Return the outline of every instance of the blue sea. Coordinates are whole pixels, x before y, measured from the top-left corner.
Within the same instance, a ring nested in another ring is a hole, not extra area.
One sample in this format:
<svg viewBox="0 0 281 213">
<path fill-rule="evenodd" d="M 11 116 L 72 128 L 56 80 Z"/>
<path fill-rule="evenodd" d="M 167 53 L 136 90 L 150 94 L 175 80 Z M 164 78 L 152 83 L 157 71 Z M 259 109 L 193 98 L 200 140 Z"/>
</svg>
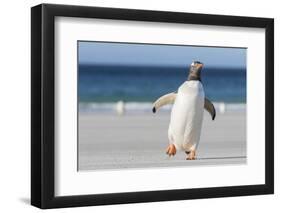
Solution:
<svg viewBox="0 0 281 213">
<path fill-rule="evenodd" d="M 78 73 L 78 92 L 79 104 L 82 106 L 91 106 L 88 104 L 102 104 L 105 108 L 110 106 L 110 103 L 115 103 L 120 100 L 126 103 L 150 103 L 154 101 L 160 96 L 170 92 L 177 91 L 177 88 L 187 79 L 188 71 L 188 67 L 168 67 L 146 66 L 100 65 L 81 64 L 80 63 Z M 225 68 L 207 67 L 202 70 L 201 76 L 206 96 L 207 97 L 214 102 L 235 103 L 246 104 L 246 69 L 242 68 Z"/>
</svg>

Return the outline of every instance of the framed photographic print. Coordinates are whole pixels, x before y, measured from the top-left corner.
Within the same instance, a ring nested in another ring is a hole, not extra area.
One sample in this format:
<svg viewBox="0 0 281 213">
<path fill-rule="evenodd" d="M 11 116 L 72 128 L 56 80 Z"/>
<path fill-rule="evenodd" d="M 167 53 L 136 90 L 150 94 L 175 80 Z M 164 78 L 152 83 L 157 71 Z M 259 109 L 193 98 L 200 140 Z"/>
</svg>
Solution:
<svg viewBox="0 0 281 213">
<path fill-rule="evenodd" d="M 31 8 L 31 58 L 32 94 L 31 187 L 31 204 L 41 208 L 51 208 L 175 200 L 250 195 L 271 194 L 274 190 L 274 20 L 269 18 L 262 18 L 121 9 L 43 4 Z"/>
</svg>

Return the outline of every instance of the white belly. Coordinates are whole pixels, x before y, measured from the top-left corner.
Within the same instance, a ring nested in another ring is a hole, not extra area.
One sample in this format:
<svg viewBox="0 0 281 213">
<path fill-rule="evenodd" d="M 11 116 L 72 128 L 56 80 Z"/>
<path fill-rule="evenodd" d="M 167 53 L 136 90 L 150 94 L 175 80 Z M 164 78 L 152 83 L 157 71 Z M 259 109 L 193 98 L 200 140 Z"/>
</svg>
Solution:
<svg viewBox="0 0 281 213">
<path fill-rule="evenodd" d="M 177 149 L 181 149 L 187 151 L 191 149 L 196 149 L 197 146 L 200 139 L 201 130 L 202 126 L 203 115 L 205 94 L 204 93 L 203 87 L 200 81 L 187 81 L 182 84 L 178 90 L 177 97 L 173 106 L 171 114 L 171 118 L 168 133 L 170 143 L 173 143 Z"/>
</svg>

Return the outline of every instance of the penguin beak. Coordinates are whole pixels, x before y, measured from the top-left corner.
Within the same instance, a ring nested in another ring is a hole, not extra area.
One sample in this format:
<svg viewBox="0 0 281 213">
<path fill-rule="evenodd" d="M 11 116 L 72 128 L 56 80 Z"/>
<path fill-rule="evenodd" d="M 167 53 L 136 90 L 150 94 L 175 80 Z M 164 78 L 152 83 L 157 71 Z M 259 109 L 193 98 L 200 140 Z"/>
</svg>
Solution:
<svg viewBox="0 0 281 213">
<path fill-rule="evenodd" d="M 195 65 L 198 70 L 199 70 L 203 68 L 203 64 L 197 64 Z"/>
</svg>

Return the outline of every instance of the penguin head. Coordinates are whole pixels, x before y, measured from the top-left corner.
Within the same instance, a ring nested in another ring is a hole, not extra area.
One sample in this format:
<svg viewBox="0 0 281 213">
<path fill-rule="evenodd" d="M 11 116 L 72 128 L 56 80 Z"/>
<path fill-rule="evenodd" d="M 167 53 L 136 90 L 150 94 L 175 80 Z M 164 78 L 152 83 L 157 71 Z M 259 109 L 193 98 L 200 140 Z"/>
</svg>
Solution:
<svg viewBox="0 0 281 213">
<path fill-rule="evenodd" d="M 201 81 L 201 71 L 203 67 L 203 63 L 202 63 L 198 61 L 193 61 L 190 66 L 188 78 L 188 80 L 197 80 Z"/>
</svg>

